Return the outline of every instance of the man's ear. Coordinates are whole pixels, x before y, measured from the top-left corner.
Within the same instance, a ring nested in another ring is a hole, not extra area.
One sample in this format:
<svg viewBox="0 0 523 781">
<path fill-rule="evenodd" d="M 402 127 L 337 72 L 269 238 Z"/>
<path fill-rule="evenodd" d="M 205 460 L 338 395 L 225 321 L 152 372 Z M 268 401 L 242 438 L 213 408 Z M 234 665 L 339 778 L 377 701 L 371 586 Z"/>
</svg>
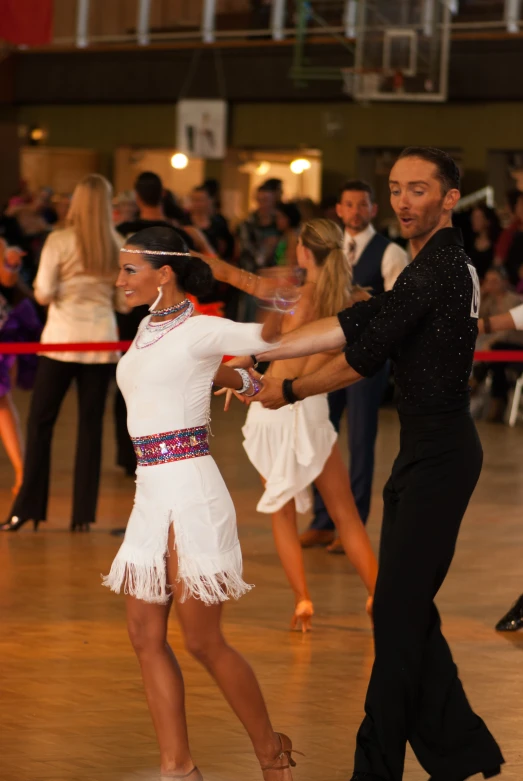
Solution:
<svg viewBox="0 0 523 781">
<path fill-rule="evenodd" d="M 444 200 L 444 206 L 445 210 L 450 211 L 454 209 L 461 197 L 460 191 L 456 189 L 451 189 L 446 193 Z"/>
</svg>

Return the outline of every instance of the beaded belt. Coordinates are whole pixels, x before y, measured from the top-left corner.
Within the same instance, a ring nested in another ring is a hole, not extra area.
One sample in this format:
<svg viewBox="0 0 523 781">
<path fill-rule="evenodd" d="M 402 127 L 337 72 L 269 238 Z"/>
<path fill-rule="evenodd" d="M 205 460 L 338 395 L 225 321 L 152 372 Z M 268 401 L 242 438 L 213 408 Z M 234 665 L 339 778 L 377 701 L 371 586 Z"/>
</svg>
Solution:
<svg viewBox="0 0 523 781">
<path fill-rule="evenodd" d="M 133 446 L 137 459 L 137 466 L 143 466 L 158 465 L 169 462 L 209 455 L 208 430 L 206 426 L 197 427 L 132 439 Z"/>
</svg>

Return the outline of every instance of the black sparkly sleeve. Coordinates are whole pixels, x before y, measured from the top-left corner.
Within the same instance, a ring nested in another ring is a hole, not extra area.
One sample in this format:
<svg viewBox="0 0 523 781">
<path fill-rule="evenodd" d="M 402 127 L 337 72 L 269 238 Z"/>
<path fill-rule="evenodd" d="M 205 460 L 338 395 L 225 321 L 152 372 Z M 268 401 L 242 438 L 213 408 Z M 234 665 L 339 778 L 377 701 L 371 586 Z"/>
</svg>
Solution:
<svg viewBox="0 0 523 781">
<path fill-rule="evenodd" d="M 357 303 L 343 310 L 337 315 L 348 345 L 357 341 L 369 323 L 381 310 L 390 294 L 390 291 Z"/>
<path fill-rule="evenodd" d="M 384 303 L 377 314 L 370 320 L 357 340 L 347 346 L 345 353 L 348 364 L 364 377 L 374 375 L 394 353 L 417 322 L 426 315 L 432 306 L 434 294 L 434 286 L 430 275 L 419 273 L 415 267 L 409 267 L 397 280 L 392 291 L 388 293 Z"/>
</svg>

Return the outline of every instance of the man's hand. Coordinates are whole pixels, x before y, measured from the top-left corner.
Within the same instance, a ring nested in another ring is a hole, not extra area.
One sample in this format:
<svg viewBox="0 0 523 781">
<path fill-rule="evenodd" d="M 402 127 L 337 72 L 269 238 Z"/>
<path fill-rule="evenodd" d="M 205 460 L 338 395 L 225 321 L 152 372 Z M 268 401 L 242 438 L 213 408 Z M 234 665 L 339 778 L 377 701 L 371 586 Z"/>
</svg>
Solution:
<svg viewBox="0 0 523 781">
<path fill-rule="evenodd" d="M 282 382 L 281 380 L 264 376 L 262 380 L 262 389 L 254 398 L 254 400 L 259 401 L 266 408 L 277 410 L 287 404 L 282 393 Z M 259 377 L 259 375 L 254 374 L 251 369 L 251 376 Z"/>
</svg>

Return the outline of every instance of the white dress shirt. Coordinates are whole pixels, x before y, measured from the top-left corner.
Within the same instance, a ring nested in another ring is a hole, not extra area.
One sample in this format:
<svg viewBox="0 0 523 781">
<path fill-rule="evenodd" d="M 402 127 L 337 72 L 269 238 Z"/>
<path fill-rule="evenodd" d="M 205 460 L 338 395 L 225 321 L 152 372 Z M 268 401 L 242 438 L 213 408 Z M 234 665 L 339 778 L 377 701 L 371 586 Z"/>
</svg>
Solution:
<svg viewBox="0 0 523 781">
<path fill-rule="evenodd" d="M 381 272 L 384 283 L 384 290 L 388 291 L 392 289 L 396 280 L 399 275 L 408 264 L 408 258 L 406 252 L 398 244 L 391 242 L 387 247 L 383 255 L 381 266 Z M 349 248 L 352 241 L 356 243 L 353 266 L 357 264 L 364 250 L 376 233 L 376 229 L 370 223 L 365 230 L 352 237 L 346 230 L 344 234 L 344 249 L 350 258 Z"/>
<path fill-rule="evenodd" d="M 35 299 L 42 305 L 49 305 L 47 321 L 41 336 L 41 343 L 94 342 L 117 341 L 118 335 L 115 313 L 116 301 L 115 280 L 106 280 L 82 273 L 82 266 L 77 250 L 74 228 L 67 228 L 50 234 L 45 243 L 41 254 L 38 272 L 34 284 Z M 120 352 L 52 352 L 41 354 L 59 361 L 94 364 L 101 363 L 116 363 L 120 357 Z M 127 311 L 125 304 L 117 306 L 120 311 Z M 122 245 L 125 239 L 118 237 Z"/>
</svg>

